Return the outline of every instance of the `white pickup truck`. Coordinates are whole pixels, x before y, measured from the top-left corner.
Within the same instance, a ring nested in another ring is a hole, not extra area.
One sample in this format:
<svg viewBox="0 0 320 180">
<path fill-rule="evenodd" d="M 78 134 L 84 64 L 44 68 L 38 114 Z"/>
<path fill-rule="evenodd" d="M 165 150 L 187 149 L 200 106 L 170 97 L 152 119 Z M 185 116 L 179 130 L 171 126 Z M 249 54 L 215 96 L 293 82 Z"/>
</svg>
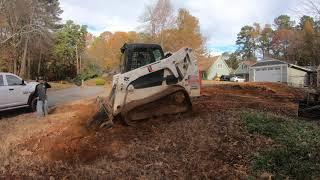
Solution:
<svg viewBox="0 0 320 180">
<path fill-rule="evenodd" d="M 0 111 L 15 109 L 19 108 L 28 107 L 33 111 L 35 111 L 37 102 L 36 95 L 36 88 L 38 84 L 37 82 L 25 82 L 23 79 L 16 75 L 9 73 L 1 73 L 0 71 Z"/>
</svg>

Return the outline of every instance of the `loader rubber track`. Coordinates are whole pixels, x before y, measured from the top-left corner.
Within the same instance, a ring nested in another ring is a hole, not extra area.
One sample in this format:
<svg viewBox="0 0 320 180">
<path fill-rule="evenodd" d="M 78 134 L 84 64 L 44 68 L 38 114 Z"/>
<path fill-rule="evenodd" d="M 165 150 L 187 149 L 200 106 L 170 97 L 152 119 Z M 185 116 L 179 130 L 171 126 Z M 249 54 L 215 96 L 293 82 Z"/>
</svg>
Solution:
<svg viewBox="0 0 320 180">
<path fill-rule="evenodd" d="M 134 126 L 140 120 L 166 115 L 182 113 L 187 111 L 192 110 L 192 104 L 188 93 L 183 87 L 179 86 L 169 86 L 167 89 L 150 97 L 128 103 L 121 111 L 121 116 L 124 121 L 127 125 Z"/>
</svg>

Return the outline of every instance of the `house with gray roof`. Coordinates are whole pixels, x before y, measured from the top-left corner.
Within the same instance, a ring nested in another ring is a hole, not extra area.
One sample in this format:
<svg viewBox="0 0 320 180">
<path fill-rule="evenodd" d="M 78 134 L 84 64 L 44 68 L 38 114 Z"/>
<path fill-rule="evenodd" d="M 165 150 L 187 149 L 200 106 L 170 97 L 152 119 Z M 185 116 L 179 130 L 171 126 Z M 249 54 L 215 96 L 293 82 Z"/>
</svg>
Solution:
<svg viewBox="0 0 320 180">
<path fill-rule="evenodd" d="M 207 72 L 207 79 L 210 80 L 214 80 L 218 78 L 218 79 L 223 75 L 230 75 L 231 71 L 231 70 L 227 64 L 226 61 L 228 58 L 228 57 L 221 55 L 222 56 L 218 56 L 218 58 L 212 63 Z"/>
<path fill-rule="evenodd" d="M 199 68 L 200 72 L 202 76 L 202 79 L 207 80 L 214 80 L 218 79 L 223 75 L 230 75 L 231 71 L 231 70 L 228 66 L 225 60 L 229 57 L 223 56 L 222 55 L 220 56 L 213 57 L 207 58 L 201 58 L 198 60 Z"/>
<path fill-rule="evenodd" d="M 237 69 L 235 70 L 233 74 L 239 77 L 241 77 L 245 79 L 247 81 L 249 81 L 249 68 L 253 65 L 257 63 L 257 61 L 253 60 L 246 60 L 241 62 L 240 62 Z"/>
<path fill-rule="evenodd" d="M 275 59 L 264 59 L 266 60 L 259 61 L 255 64 L 250 67 L 249 74 L 249 81 L 252 82 L 276 82 L 288 84 L 288 85 L 296 87 L 301 87 L 310 86 L 312 83 L 311 76 L 314 72 L 315 71 L 308 68 L 307 68 L 299 66 L 282 61 Z"/>
</svg>

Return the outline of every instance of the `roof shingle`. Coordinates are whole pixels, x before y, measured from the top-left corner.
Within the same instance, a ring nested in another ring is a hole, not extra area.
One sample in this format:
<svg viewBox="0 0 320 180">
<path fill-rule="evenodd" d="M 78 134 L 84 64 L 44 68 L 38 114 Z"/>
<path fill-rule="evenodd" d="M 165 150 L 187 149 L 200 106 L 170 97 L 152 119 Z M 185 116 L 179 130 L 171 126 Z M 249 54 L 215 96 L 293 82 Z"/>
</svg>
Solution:
<svg viewBox="0 0 320 180">
<path fill-rule="evenodd" d="M 251 66 L 257 63 L 257 61 L 255 60 L 245 60 L 247 61 L 243 61 L 243 65 L 244 64 L 248 66 Z"/>
<path fill-rule="evenodd" d="M 263 60 L 265 61 L 260 61 L 253 65 L 252 67 L 256 67 L 265 66 L 275 65 L 288 64 L 288 63 L 278 60 Z"/>
</svg>

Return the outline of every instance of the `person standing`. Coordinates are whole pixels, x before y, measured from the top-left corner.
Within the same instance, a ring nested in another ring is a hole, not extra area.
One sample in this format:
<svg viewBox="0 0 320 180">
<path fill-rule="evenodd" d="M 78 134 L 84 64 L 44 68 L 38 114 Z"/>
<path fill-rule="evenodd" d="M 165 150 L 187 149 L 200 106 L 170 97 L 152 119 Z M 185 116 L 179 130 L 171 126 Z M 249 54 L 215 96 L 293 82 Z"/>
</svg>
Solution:
<svg viewBox="0 0 320 180">
<path fill-rule="evenodd" d="M 51 85 L 46 82 L 42 77 L 39 77 L 38 80 L 39 84 L 37 86 L 36 90 L 38 98 L 37 103 L 37 111 L 38 117 L 43 117 L 47 115 L 48 115 L 48 105 L 47 94 L 47 89 L 52 87 L 51 86 Z"/>
</svg>

